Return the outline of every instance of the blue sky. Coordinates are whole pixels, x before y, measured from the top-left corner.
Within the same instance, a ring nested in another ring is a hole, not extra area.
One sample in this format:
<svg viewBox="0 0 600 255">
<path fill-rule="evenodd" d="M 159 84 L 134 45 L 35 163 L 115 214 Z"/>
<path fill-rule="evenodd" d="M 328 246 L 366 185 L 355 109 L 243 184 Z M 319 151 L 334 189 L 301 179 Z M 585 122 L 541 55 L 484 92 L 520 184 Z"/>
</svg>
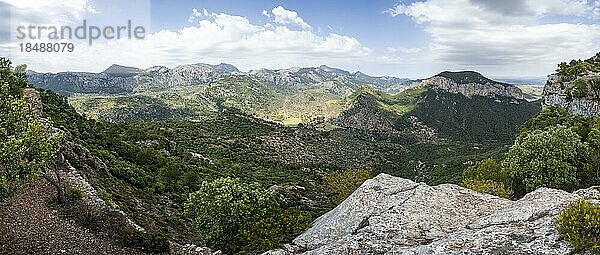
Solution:
<svg viewBox="0 0 600 255">
<path fill-rule="evenodd" d="M 332 0 L 316 1 L 265 1 L 236 1 L 232 0 L 218 1 L 195 0 L 191 1 L 181 1 L 153 0 L 152 5 L 152 26 L 154 31 L 164 28 L 175 29 L 188 25 L 187 19 L 190 15 L 180 10 L 205 9 L 217 13 L 227 13 L 246 17 L 255 23 L 267 23 L 269 19 L 261 14 L 262 10 L 270 10 L 278 5 L 299 12 L 304 20 L 312 24 L 323 33 L 335 32 L 359 38 L 367 45 L 376 48 L 386 48 L 400 45 L 406 47 L 417 47 L 425 42 L 429 36 L 422 29 L 408 17 L 392 17 L 382 13 L 398 3 L 392 0 L 352 1 L 336 1 Z"/>
<path fill-rule="evenodd" d="M 0 40 L 0 54 L 8 56 L 16 63 L 27 63 L 30 69 L 45 72 L 55 72 L 67 70 L 99 72 L 114 63 L 144 68 L 157 65 L 172 67 L 182 64 L 199 63 L 230 63 L 245 71 L 261 68 L 287 68 L 295 66 L 317 66 L 323 64 L 371 74 L 416 78 L 428 77 L 444 70 L 477 70 L 490 77 L 507 78 L 543 77 L 552 72 L 557 63 L 575 58 L 588 58 L 600 49 L 600 0 L 412 0 L 343 1 L 339 0 L 308 1 L 186 0 L 182 1 L 152 0 L 121 1 L 113 0 L 0 0 L 0 11 L 11 13 L 10 26 L 0 24 L 0 32 L 13 32 L 18 24 L 51 25 L 78 25 L 84 20 L 97 26 L 122 25 L 129 20 L 148 29 L 146 38 L 142 40 L 98 40 L 91 46 L 82 41 L 73 41 L 77 49 L 72 53 L 24 53 L 16 46 L 20 43 L 38 41 Z"/>
</svg>

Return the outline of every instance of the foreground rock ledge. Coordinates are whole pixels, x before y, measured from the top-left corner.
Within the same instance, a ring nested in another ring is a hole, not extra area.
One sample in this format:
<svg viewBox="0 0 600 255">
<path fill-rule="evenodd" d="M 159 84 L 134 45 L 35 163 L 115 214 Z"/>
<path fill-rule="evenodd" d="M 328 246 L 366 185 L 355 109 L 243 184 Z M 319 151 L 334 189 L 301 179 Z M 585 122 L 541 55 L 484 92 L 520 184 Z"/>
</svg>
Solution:
<svg viewBox="0 0 600 255">
<path fill-rule="evenodd" d="M 562 239 L 555 229 L 555 219 L 569 203 L 579 198 L 600 199 L 600 192 L 595 189 L 582 190 L 572 193 L 554 189 L 542 188 L 528 194 L 518 201 L 512 201 L 494 196 L 475 192 L 456 185 L 447 184 L 432 186 L 384 174 L 367 181 L 342 203 L 334 209 L 316 220 L 311 228 L 282 249 L 267 252 L 268 255 L 315 254 L 470 254 L 568 254 L 571 250 L 570 245 Z"/>
</svg>

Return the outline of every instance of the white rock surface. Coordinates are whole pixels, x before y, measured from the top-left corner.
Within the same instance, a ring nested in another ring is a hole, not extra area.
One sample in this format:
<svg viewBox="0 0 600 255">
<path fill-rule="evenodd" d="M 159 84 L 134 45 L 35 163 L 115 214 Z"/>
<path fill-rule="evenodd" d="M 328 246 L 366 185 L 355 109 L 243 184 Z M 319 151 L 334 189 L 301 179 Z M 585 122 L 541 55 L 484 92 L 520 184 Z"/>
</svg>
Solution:
<svg viewBox="0 0 600 255">
<path fill-rule="evenodd" d="M 464 84 L 460 84 L 450 79 L 443 77 L 435 76 L 431 78 L 421 81 L 421 86 L 429 86 L 441 90 L 456 94 L 461 94 L 468 97 L 478 96 L 487 97 L 504 97 L 518 99 L 523 99 L 523 93 L 519 88 L 515 86 L 497 83 L 479 83 L 473 82 Z"/>
<path fill-rule="evenodd" d="M 555 219 L 569 203 L 581 197 L 598 198 L 600 194 L 594 189 L 583 190 L 572 193 L 553 189 L 541 188 L 516 201 L 512 201 L 490 195 L 478 193 L 460 186 L 447 184 L 432 186 L 380 173 L 377 177 L 367 181 L 339 206 L 316 220 L 311 228 L 282 249 L 264 253 L 272 255 L 311 254 L 558 254 L 568 254 L 571 250 L 569 244 L 563 241 L 555 229 Z"/>
<path fill-rule="evenodd" d="M 585 97 L 581 98 L 577 98 L 568 95 L 569 91 L 573 89 L 575 81 L 567 81 L 565 82 L 561 81 L 562 77 L 556 74 L 554 74 L 549 76 L 547 84 L 544 88 L 543 101 L 544 106 L 560 106 L 567 109 L 571 113 L 579 114 L 588 117 L 600 117 L 600 100 L 596 94 L 591 92 Z M 600 73 L 591 73 L 579 78 L 585 80 L 600 79 Z"/>
</svg>

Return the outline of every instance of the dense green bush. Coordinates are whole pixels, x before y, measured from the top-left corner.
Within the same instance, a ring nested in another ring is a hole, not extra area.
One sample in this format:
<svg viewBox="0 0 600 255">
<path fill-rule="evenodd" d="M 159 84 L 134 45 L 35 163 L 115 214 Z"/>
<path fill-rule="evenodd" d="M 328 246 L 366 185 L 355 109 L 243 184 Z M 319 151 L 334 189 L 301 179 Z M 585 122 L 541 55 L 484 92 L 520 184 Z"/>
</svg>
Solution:
<svg viewBox="0 0 600 255">
<path fill-rule="evenodd" d="M 504 183 L 490 180 L 465 179 L 461 184 L 463 187 L 471 189 L 478 192 L 483 193 L 489 194 L 508 199 L 512 196 L 512 190 L 504 185 Z"/>
<path fill-rule="evenodd" d="M 332 202 L 331 203 L 335 206 L 343 201 L 362 184 L 368 179 L 374 177 L 370 171 L 362 170 L 340 170 L 328 174 L 324 177 L 323 190 L 327 193 L 329 193 L 332 198 Z"/>
<path fill-rule="evenodd" d="M 480 192 L 494 195 L 505 198 L 510 198 L 512 191 L 510 187 L 511 182 L 507 172 L 503 168 L 500 162 L 491 158 L 483 160 L 477 167 L 469 166 L 463 173 L 461 186 Z"/>
<path fill-rule="evenodd" d="M 583 147 L 580 136 L 571 129 L 563 126 L 552 127 L 545 131 L 537 130 L 520 137 L 510 149 L 503 164 L 513 183 L 513 189 L 517 195 L 524 195 L 524 193 L 532 191 L 542 186 L 567 190 L 572 190 L 579 187 L 579 181 L 577 177 L 578 168 L 578 164 Z"/>
<path fill-rule="evenodd" d="M 557 73 L 562 76 L 569 80 L 575 79 L 576 77 L 584 74 L 588 72 L 600 72 L 600 51 L 594 56 L 585 60 L 571 60 L 569 63 L 563 62 L 558 65 Z"/>
<path fill-rule="evenodd" d="M 581 79 L 577 79 L 574 83 L 574 87 L 572 93 L 572 95 L 576 98 L 585 98 L 588 94 L 589 93 L 588 82 L 585 80 Z"/>
<path fill-rule="evenodd" d="M 548 107 L 525 123 L 521 128 L 520 137 L 511 148 L 508 154 L 513 156 L 503 162 L 505 170 L 511 173 L 512 185 L 517 198 L 538 187 L 545 186 L 570 190 L 589 187 L 600 184 L 600 119 L 571 114 L 561 107 Z"/>
<path fill-rule="evenodd" d="M 588 251 L 595 252 L 600 252 L 600 205 L 590 203 L 590 202 L 584 199 L 579 199 L 571 204 L 557 219 L 557 229 L 564 237 L 568 241 L 572 244 L 575 251 L 577 252 Z"/>
<path fill-rule="evenodd" d="M 36 110 L 33 102 L 23 96 L 23 89 L 27 83 L 24 74 L 24 67 L 20 66 L 13 69 L 10 61 L 0 57 L 0 170 L 0 199 L 11 195 L 18 190 L 18 182 L 25 180 L 29 180 L 40 174 L 45 166 L 53 160 L 58 152 L 60 133 L 53 134 L 50 120 L 42 120 Z"/>
<path fill-rule="evenodd" d="M 274 248 L 281 244 L 280 238 L 287 232 L 291 234 L 300 231 L 306 226 L 308 218 L 292 210 L 280 211 L 276 198 L 257 183 L 247 184 L 242 182 L 238 179 L 226 178 L 221 178 L 210 182 L 203 182 L 199 190 L 190 194 L 188 200 L 185 204 L 185 213 L 193 219 L 203 244 L 223 251 L 227 253 L 239 253 L 243 254 L 252 252 L 263 251 Z"/>
<path fill-rule="evenodd" d="M 463 180 L 467 180 L 471 179 L 476 180 L 490 180 L 502 183 L 507 185 L 511 183 L 507 172 L 502 168 L 502 164 L 496 160 L 491 158 L 483 160 L 477 167 L 470 166 L 463 173 Z"/>
</svg>

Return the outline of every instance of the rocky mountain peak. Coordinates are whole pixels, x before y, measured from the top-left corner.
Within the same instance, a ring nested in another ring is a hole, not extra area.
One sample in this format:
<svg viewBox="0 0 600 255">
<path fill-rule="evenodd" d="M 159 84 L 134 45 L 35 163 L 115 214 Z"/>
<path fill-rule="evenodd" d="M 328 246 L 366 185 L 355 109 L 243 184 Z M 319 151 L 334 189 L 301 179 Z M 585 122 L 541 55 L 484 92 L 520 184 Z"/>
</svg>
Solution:
<svg viewBox="0 0 600 255">
<path fill-rule="evenodd" d="M 233 65 L 224 63 L 220 63 L 220 64 L 214 66 L 215 69 L 220 71 L 223 72 L 231 73 L 240 72 L 238 68 Z"/>
<path fill-rule="evenodd" d="M 518 87 L 504 83 L 495 81 L 485 77 L 478 72 L 470 71 L 464 71 L 454 72 L 446 71 L 421 82 L 421 86 L 428 87 L 456 94 L 461 94 L 469 97 L 478 96 L 496 98 L 511 98 L 520 100 L 523 99 L 523 93 Z"/>
<path fill-rule="evenodd" d="M 141 72 L 142 70 L 138 68 L 125 66 L 114 64 L 108 68 L 101 73 L 110 74 L 135 74 Z"/>
<path fill-rule="evenodd" d="M 368 180 L 343 202 L 331 211 L 315 220 L 312 227 L 296 238 L 282 249 L 265 253 L 273 255 L 310 254 L 486 254 L 568 254 L 572 248 L 559 235 L 554 226 L 555 219 L 566 206 L 580 198 L 600 199 L 600 192 L 595 189 L 581 190 L 573 193 L 545 188 L 540 188 L 517 201 L 513 201 L 477 192 L 450 184 L 432 186 L 380 173 L 376 178 Z"/>
<path fill-rule="evenodd" d="M 152 72 L 161 73 L 168 72 L 169 68 L 168 68 L 164 66 L 153 66 L 144 70 L 144 72 L 149 73 L 154 73 Z"/>
<path fill-rule="evenodd" d="M 324 72 L 336 75 L 345 76 L 350 76 L 350 72 L 341 69 L 333 68 L 329 67 L 325 65 L 321 65 L 318 69 Z"/>
<path fill-rule="evenodd" d="M 437 77 L 443 77 L 451 80 L 458 84 L 468 84 L 472 83 L 485 84 L 497 84 L 507 86 L 511 85 L 504 83 L 495 81 L 488 78 L 477 72 L 473 71 L 459 71 L 455 72 L 449 71 L 444 71 L 437 75 Z"/>
</svg>

